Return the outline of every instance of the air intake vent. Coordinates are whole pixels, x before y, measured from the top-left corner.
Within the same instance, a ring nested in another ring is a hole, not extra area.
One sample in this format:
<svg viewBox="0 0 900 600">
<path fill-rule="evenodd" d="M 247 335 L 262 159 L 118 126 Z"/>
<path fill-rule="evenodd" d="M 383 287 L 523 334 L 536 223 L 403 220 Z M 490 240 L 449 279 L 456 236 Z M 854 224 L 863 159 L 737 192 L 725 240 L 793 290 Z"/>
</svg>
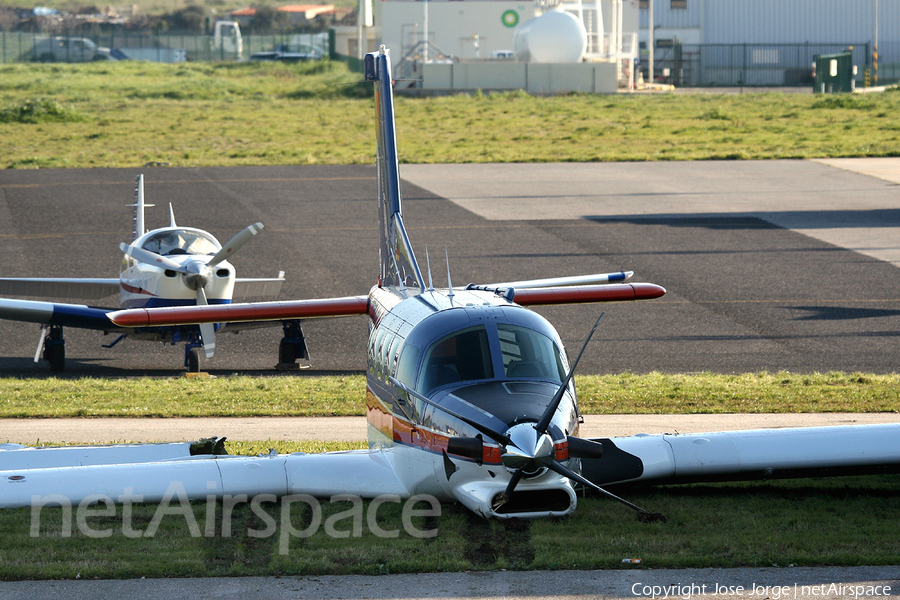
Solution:
<svg viewBox="0 0 900 600">
<path fill-rule="evenodd" d="M 501 506 L 496 512 L 503 515 L 511 515 L 523 513 L 550 512 L 562 512 L 568 510 L 570 506 L 570 497 L 563 489 L 528 490 L 516 490 L 511 496 L 510 500 Z"/>
</svg>

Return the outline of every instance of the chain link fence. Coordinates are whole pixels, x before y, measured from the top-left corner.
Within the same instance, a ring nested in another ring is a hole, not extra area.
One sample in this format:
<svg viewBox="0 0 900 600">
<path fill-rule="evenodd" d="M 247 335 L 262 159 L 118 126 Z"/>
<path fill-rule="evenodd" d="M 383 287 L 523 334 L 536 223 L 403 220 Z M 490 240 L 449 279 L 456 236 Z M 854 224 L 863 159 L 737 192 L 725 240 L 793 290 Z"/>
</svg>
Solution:
<svg viewBox="0 0 900 600">
<path fill-rule="evenodd" d="M 719 86 L 736 87 L 740 86 L 755 87 L 813 86 L 813 66 L 816 56 L 840 53 L 852 48 L 853 64 L 857 66 L 856 80 L 858 85 L 863 85 L 867 66 L 871 72 L 871 46 L 867 43 L 853 44 L 677 44 L 670 47 L 657 48 L 655 58 L 655 80 L 681 87 L 715 87 Z M 896 82 L 899 70 L 896 64 L 878 64 L 879 84 Z"/>
<path fill-rule="evenodd" d="M 85 62 L 109 59 L 105 52 L 97 52 L 97 48 L 108 49 L 114 58 L 129 58 L 159 62 L 210 61 L 227 61 L 248 59 L 253 53 L 270 51 L 277 47 L 284 46 L 292 47 L 307 46 L 314 48 L 325 56 L 329 56 L 329 36 L 328 32 L 304 34 L 291 33 L 279 34 L 245 34 L 240 54 L 223 44 L 217 44 L 214 36 L 191 33 L 161 33 L 113 32 L 87 35 L 75 31 L 50 34 L 0 31 L 0 62 L 54 61 L 63 62 Z"/>
</svg>

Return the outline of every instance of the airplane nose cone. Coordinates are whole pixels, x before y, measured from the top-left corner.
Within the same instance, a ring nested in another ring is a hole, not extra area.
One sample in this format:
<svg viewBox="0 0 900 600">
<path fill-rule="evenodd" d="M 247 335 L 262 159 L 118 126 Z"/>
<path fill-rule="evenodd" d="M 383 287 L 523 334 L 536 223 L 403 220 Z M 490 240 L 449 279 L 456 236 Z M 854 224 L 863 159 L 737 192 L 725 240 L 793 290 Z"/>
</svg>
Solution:
<svg viewBox="0 0 900 600">
<path fill-rule="evenodd" d="M 513 443 L 506 446 L 505 450 L 501 457 L 501 461 L 508 470 L 513 471 L 521 470 L 526 477 L 539 475 L 546 469 L 546 465 L 554 460 L 554 451 L 552 439 L 547 433 L 539 434 L 534 427 L 534 423 L 521 423 L 510 428 L 507 434 Z"/>
</svg>

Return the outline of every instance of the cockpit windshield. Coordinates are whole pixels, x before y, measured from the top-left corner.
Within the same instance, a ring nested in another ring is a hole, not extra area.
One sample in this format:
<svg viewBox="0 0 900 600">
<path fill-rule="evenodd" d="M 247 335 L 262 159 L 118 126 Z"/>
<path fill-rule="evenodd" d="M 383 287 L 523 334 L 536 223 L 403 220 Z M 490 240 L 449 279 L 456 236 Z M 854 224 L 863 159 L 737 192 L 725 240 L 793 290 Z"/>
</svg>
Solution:
<svg viewBox="0 0 900 600">
<path fill-rule="evenodd" d="M 555 381 L 561 383 L 565 377 L 565 369 L 557 348 L 550 338 L 533 330 L 507 323 L 497 325 L 506 377 L 535 377 Z"/>
<path fill-rule="evenodd" d="M 162 255 L 176 255 L 180 254 L 199 255 L 211 255 L 219 251 L 220 247 L 212 238 L 203 232 L 187 230 L 166 230 L 151 236 L 143 243 L 143 249 Z"/>
<path fill-rule="evenodd" d="M 492 379 L 496 376 L 506 378 L 535 378 L 551 382 L 561 383 L 566 376 L 565 364 L 558 347 L 551 338 L 532 329 L 508 323 L 498 323 L 496 327 L 479 325 L 460 330 L 437 340 L 428 347 L 419 376 L 418 388 L 421 393 L 427 394 L 439 387 L 457 382 Z M 492 355 L 491 346 L 500 350 L 499 354 Z M 402 357 L 400 363 L 411 362 Z"/>
<path fill-rule="evenodd" d="M 419 388 L 426 394 L 438 387 L 454 382 L 487 379 L 494 378 L 487 333 L 484 325 L 458 331 L 435 342 L 429 349 L 420 375 L 422 380 Z"/>
</svg>

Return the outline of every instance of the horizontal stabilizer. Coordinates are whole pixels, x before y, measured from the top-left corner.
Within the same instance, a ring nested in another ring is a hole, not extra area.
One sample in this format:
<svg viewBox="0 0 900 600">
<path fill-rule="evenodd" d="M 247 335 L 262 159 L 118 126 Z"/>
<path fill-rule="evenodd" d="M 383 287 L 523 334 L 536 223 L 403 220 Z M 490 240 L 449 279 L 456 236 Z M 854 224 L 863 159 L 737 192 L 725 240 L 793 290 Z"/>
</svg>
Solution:
<svg viewBox="0 0 900 600">
<path fill-rule="evenodd" d="M 271 321 L 292 320 L 308 318 L 364 315 L 368 313 L 368 296 L 354 296 L 352 297 L 256 303 L 240 303 L 223 305 L 194 306 L 120 310 L 109 313 L 110 320 L 117 325 L 123 327 L 139 327 L 209 323 L 231 323 L 251 321 Z"/>
<path fill-rule="evenodd" d="M 540 287 L 555 287 L 585 285 L 590 285 L 625 282 L 633 276 L 634 271 L 621 271 L 621 272 L 601 274 L 540 279 L 488 284 L 482 287 L 489 288 L 511 288 L 520 289 Z"/>
<path fill-rule="evenodd" d="M 626 301 L 660 298 L 667 292 L 664 288 L 655 284 L 647 283 L 632 283 L 630 284 L 612 284 L 581 286 L 516 289 L 512 300 L 518 304 L 524 306 Z"/>
<path fill-rule="evenodd" d="M 0 278 L 0 295 L 90 299 L 98 299 L 120 293 L 120 284 L 119 279 L 75 278 Z"/>
</svg>

